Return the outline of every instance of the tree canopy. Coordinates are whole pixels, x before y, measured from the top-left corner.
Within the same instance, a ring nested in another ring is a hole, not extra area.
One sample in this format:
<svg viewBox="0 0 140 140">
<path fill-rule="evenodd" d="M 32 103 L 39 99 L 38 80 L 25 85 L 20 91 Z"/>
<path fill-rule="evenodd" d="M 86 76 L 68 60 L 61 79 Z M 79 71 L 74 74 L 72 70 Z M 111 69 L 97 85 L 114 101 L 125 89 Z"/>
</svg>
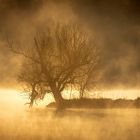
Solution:
<svg viewBox="0 0 140 140">
<path fill-rule="evenodd" d="M 99 57 L 98 48 L 95 44 L 92 38 L 82 27 L 75 24 L 58 24 L 54 27 L 48 27 L 42 31 L 42 30 L 39 31 L 32 37 L 31 44 L 29 47 L 23 45 L 19 46 L 15 45 L 14 41 L 8 41 L 8 47 L 15 53 L 24 56 L 24 60 L 22 66 L 21 71 L 18 76 L 19 81 L 23 83 L 27 86 L 27 92 L 29 92 L 30 102 L 31 106 L 35 100 L 44 98 L 45 94 L 50 93 L 53 95 L 57 105 L 57 108 L 63 108 L 63 101 L 62 92 L 67 88 L 73 88 L 78 87 L 80 93 L 82 97 L 87 85 L 88 85 L 90 79 L 96 65 Z"/>
</svg>

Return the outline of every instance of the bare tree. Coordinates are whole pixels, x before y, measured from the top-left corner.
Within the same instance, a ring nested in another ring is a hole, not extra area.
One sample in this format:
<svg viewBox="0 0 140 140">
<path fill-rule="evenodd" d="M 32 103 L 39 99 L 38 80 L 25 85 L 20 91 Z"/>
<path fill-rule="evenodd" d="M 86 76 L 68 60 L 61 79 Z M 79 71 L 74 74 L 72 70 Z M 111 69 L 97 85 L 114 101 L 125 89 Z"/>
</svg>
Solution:
<svg viewBox="0 0 140 140">
<path fill-rule="evenodd" d="M 97 64 L 97 63 L 99 59 L 99 55 L 98 57 L 99 53 L 99 50 L 97 50 L 95 54 L 96 54 L 96 58 L 94 55 L 94 61 L 95 62 L 91 63 L 92 64 L 88 66 L 87 71 L 85 71 L 84 75 L 80 81 L 79 84 L 80 88 L 79 86 L 79 92 L 80 98 L 83 98 L 85 93 L 88 92 L 88 91 L 90 88 L 91 83 L 93 87 L 94 85 L 95 87 L 95 81 L 97 80 L 96 73 L 97 75 L 97 71 L 95 71 Z"/>
<path fill-rule="evenodd" d="M 29 85 L 30 85 L 31 89 L 30 100 L 31 98 L 31 106 L 36 98 L 37 99 L 43 98 L 47 92 L 51 92 L 53 95 L 57 105 L 58 109 L 63 107 L 63 101 L 62 92 L 67 88 L 75 87 L 80 86 L 82 81 L 84 84 L 84 88 L 81 90 L 84 91 L 90 76 L 90 74 L 94 70 L 94 66 L 97 62 L 98 55 L 97 51 L 97 47 L 94 45 L 92 40 L 86 32 L 78 26 L 73 24 L 63 25 L 58 24 L 53 28 L 49 28 L 45 31 L 39 31 L 33 38 L 32 46 L 28 47 L 23 46 L 21 47 L 17 46 L 12 42 L 8 40 L 8 45 L 11 50 L 17 54 L 24 56 L 26 59 L 20 74 L 19 73 L 19 77 L 20 81 L 24 82 Z"/>
<path fill-rule="evenodd" d="M 28 94 L 30 101 L 30 102 L 26 104 L 30 104 L 30 108 L 33 104 L 35 100 L 36 101 L 38 99 L 43 99 L 47 91 L 48 94 L 50 92 L 46 90 L 45 85 L 43 85 L 42 79 L 42 75 L 41 70 L 39 66 L 40 65 L 38 65 L 34 63 L 32 63 L 28 60 L 29 61 L 25 60 L 24 60 L 22 65 L 22 69 L 18 76 L 18 81 L 22 83 L 23 83 L 24 87 L 24 92 Z"/>
</svg>

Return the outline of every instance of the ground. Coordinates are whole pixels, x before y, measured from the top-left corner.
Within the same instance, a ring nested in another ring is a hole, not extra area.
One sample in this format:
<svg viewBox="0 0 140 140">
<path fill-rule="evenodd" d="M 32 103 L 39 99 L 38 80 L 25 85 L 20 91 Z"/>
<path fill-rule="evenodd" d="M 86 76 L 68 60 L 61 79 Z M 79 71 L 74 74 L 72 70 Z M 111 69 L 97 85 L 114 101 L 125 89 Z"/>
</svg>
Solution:
<svg viewBox="0 0 140 140">
<path fill-rule="evenodd" d="M 140 128 L 140 109 L 90 109 L 86 110 L 74 109 L 66 110 L 60 113 L 56 113 L 54 109 L 33 109 L 23 112 L 24 113 L 18 112 L 10 115 L 5 118 L 3 113 L 0 118 L 1 122 L 0 123 L 0 139 L 3 140 L 139 140 L 140 134 L 139 132 Z"/>
<path fill-rule="evenodd" d="M 56 112 L 54 108 L 50 109 L 43 105 L 40 109 L 40 106 L 30 109 L 23 104 L 26 103 L 26 99 L 24 96 L 15 96 L 19 94 L 17 91 L 14 98 L 14 92 L 7 92 L 2 91 L 0 94 L 0 140 L 139 140 L 140 136 L 139 129 L 140 131 L 140 109 L 128 108 L 130 109 L 93 109 L 68 109 L 61 112 Z"/>
</svg>

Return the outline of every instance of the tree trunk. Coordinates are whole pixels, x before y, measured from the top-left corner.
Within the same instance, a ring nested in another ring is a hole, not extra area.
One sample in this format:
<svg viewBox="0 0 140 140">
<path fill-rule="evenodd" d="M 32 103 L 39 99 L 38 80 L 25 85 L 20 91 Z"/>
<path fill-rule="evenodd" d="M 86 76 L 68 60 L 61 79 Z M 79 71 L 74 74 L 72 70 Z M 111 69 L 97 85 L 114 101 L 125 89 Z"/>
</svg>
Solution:
<svg viewBox="0 0 140 140">
<path fill-rule="evenodd" d="M 57 92 L 53 92 L 53 95 L 56 102 L 56 106 L 58 110 L 60 110 L 64 109 L 64 100 L 61 94 L 62 93 L 55 91 Z"/>
<path fill-rule="evenodd" d="M 84 86 L 80 88 L 80 98 L 81 100 L 84 96 L 85 86 Z"/>
</svg>

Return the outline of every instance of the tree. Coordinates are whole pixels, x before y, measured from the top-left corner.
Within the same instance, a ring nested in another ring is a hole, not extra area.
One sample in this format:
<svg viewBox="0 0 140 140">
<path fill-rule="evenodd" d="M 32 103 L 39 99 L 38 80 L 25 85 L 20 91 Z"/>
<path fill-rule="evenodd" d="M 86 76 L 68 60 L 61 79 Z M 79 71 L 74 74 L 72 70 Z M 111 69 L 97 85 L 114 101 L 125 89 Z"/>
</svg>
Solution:
<svg viewBox="0 0 140 140">
<path fill-rule="evenodd" d="M 82 90 L 83 93 L 88 82 L 90 74 L 94 70 L 93 67 L 97 63 L 98 53 L 98 48 L 94 44 L 88 33 L 87 33 L 79 26 L 74 24 L 70 24 L 62 25 L 58 24 L 52 28 L 48 27 L 46 31 L 40 31 L 33 37 L 33 41 L 31 46 L 25 47 L 27 46 L 16 46 L 14 42 L 8 40 L 8 47 L 15 53 L 23 56 L 27 59 L 24 60 L 23 67 L 19 76 L 20 81 L 25 83 L 28 85 L 31 92 L 30 95 L 31 105 L 33 104 L 34 100 L 39 99 L 44 97 L 46 93 L 51 92 L 54 97 L 58 109 L 61 109 L 63 106 L 64 100 L 62 96 L 62 92 L 67 88 L 73 87 L 77 87 L 83 85 L 80 83 L 84 83 L 84 87 Z"/>
<path fill-rule="evenodd" d="M 85 72 L 85 76 L 83 78 L 79 83 L 80 89 L 79 88 L 79 93 L 81 100 L 84 96 L 84 93 L 89 90 L 89 87 L 91 83 L 93 86 L 93 82 L 92 81 L 94 77 L 94 81 L 96 79 L 95 75 L 92 74 L 94 74 L 98 59 L 97 55 L 96 57 L 96 61 L 93 61 L 95 62 L 91 65 L 89 65 L 88 69 L 87 67 L 87 72 Z"/>
</svg>

